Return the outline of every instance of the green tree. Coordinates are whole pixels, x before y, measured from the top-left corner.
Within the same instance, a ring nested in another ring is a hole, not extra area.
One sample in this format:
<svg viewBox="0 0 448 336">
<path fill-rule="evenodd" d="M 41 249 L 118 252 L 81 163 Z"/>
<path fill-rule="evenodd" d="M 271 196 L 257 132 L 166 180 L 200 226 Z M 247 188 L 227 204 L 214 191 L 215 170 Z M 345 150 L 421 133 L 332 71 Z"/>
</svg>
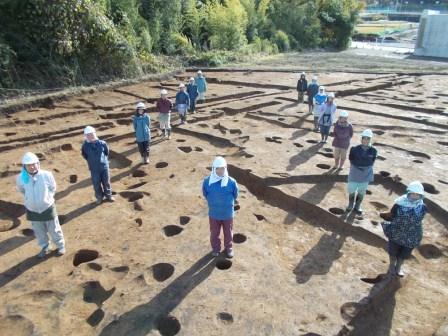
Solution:
<svg viewBox="0 0 448 336">
<path fill-rule="evenodd" d="M 319 0 L 318 3 L 317 14 L 321 23 L 322 31 L 322 36 L 324 45 L 329 45 L 339 49 L 346 49 L 348 46 L 356 24 L 359 14 L 359 13 L 363 6 L 361 2 L 354 0 Z"/>
</svg>

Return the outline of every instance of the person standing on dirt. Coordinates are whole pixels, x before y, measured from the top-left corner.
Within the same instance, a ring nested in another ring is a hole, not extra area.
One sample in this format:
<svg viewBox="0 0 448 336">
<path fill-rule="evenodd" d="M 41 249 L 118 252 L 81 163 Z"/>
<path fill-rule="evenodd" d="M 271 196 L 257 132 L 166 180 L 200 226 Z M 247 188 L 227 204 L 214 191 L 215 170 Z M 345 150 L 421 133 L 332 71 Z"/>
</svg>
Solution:
<svg viewBox="0 0 448 336">
<path fill-rule="evenodd" d="M 319 86 L 319 92 L 315 95 L 313 100 L 314 102 L 313 117 L 314 115 L 314 131 L 317 132 L 319 131 L 319 119 L 322 105 L 326 103 L 327 97 L 324 86 Z"/>
<path fill-rule="evenodd" d="M 302 72 L 299 79 L 297 83 L 298 101 L 299 104 L 304 102 L 304 95 L 307 91 L 308 85 L 306 78 L 306 76 L 304 72 Z"/>
<path fill-rule="evenodd" d="M 205 103 L 205 96 L 207 89 L 207 83 L 206 79 L 203 74 L 201 70 L 199 70 L 195 79 L 195 83 L 197 86 L 199 95 L 198 96 L 198 101 L 201 101 L 201 103 Z"/>
<path fill-rule="evenodd" d="M 144 102 L 139 102 L 136 107 L 136 112 L 133 118 L 133 126 L 139 151 L 141 155 L 143 165 L 144 164 L 148 164 L 149 162 L 150 143 L 151 133 L 150 134 L 151 121 L 150 116 L 146 112 L 146 108 Z"/>
<path fill-rule="evenodd" d="M 318 123 L 321 135 L 321 143 L 326 143 L 329 135 L 331 126 L 334 124 L 336 117 L 336 112 L 337 106 L 334 100 L 335 96 L 334 93 L 329 93 L 325 104 L 321 105 L 320 115 L 318 121 Z"/>
<path fill-rule="evenodd" d="M 307 99 L 309 111 L 309 114 L 312 114 L 313 110 L 314 102 L 314 97 L 318 94 L 319 90 L 319 86 L 317 82 L 317 77 L 313 75 L 312 82 L 307 88 L 307 93 L 308 99 Z"/>
<path fill-rule="evenodd" d="M 339 113 L 339 118 L 334 127 L 334 138 L 332 144 L 334 148 L 334 154 L 335 164 L 333 169 L 342 170 L 346 159 L 348 149 L 350 145 L 351 138 L 353 137 L 353 129 L 352 125 L 348 121 L 348 112 L 342 109 Z"/>
<path fill-rule="evenodd" d="M 422 221 L 427 211 L 426 206 L 423 201 L 424 197 L 424 186 L 418 181 L 414 181 L 408 185 L 406 194 L 396 199 L 391 210 L 387 215 L 386 221 L 382 223 L 383 230 L 388 239 L 388 250 L 390 262 L 388 272 L 391 275 L 397 275 L 403 278 L 404 274 L 401 268 L 405 260 L 410 257 L 414 248 L 420 245 L 423 235 Z"/>
<path fill-rule="evenodd" d="M 95 129 L 91 126 L 87 126 L 84 130 L 85 140 L 82 146 L 81 151 L 83 158 L 87 161 L 96 198 L 96 204 L 99 205 L 105 200 L 113 203 L 116 199 L 112 196 L 112 192 L 110 182 L 109 163 L 108 159 L 109 153 L 109 149 L 107 144 L 105 141 L 98 139 Z"/>
<path fill-rule="evenodd" d="M 181 124 L 186 124 L 187 114 L 188 108 L 190 105 L 190 98 L 187 92 L 186 93 L 186 88 L 184 84 L 182 83 L 180 84 L 179 85 L 179 90 L 175 97 L 175 104 L 179 115 L 181 120 Z"/>
<path fill-rule="evenodd" d="M 196 102 L 199 94 L 197 85 L 195 84 L 195 80 L 192 76 L 189 80 L 189 84 L 187 84 L 187 92 L 190 98 L 190 104 L 189 109 L 190 107 L 190 112 L 194 114 L 196 111 Z"/>
<path fill-rule="evenodd" d="M 373 166 L 377 157 L 377 150 L 372 145 L 373 132 L 368 128 L 361 133 L 361 144 L 350 149 L 349 159 L 350 161 L 350 169 L 348 177 L 348 183 L 349 203 L 346 209 L 347 213 L 354 209 L 355 213 L 361 215 L 363 212 L 361 208 L 361 204 L 365 195 L 368 186 L 374 179 Z"/>
<path fill-rule="evenodd" d="M 40 163 L 38 158 L 34 153 L 28 152 L 22 157 L 22 170 L 16 179 L 17 189 L 24 195 L 24 203 L 26 210 L 26 218 L 30 221 L 39 246 L 41 250 L 37 256 L 42 259 L 50 252 L 48 234 L 50 235 L 52 241 L 57 248 L 57 256 L 61 256 L 65 254 L 65 241 L 56 210 L 55 201 L 56 183 L 52 173 L 48 171 L 40 169 Z"/>
<path fill-rule="evenodd" d="M 210 239 L 212 250 L 212 255 L 215 257 L 219 256 L 221 249 L 220 231 L 222 226 L 224 237 L 224 245 L 226 252 L 228 258 L 232 258 L 234 254 L 232 246 L 233 236 L 234 205 L 239 193 L 239 189 L 235 180 L 228 175 L 226 161 L 223 157 L 217 156 L 213 162 L 211 175 L 205 178 L 202 185 L 202 192 L 207 201 L 209 210 Z"/>
<path fill-rule="evenodd" d="M 171 127 L 170 122 L 171 110 L 173 107 L 172 101 L 167 98 L 168 93 L 166 89 L 162 89 L 160 92 L 161 97 L 156 101 L 156 108 L 159 113 L 159 126 L 161 134 L 166 138 L 171 139 Z"/>
</svg>

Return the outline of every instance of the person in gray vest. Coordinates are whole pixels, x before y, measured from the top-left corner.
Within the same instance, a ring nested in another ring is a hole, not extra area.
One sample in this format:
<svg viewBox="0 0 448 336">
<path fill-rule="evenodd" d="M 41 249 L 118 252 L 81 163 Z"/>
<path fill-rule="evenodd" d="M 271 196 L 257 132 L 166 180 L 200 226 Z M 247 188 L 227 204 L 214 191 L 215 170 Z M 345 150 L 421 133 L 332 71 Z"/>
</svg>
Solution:
<svg viewBox="0 0 448 336">
<path fill-rule="evenodd" d="M 40 169 L 40 163 L 38 158 L 34 153 L 28 152 L 22 157 L 22 170 L 16 179 L 17 190 L 22 193 L 24 197 L 24 205 L 26 209 L 26 217 L 31 222 L 33 230 L 41 250 L 38 255 L 39 258 L 43 258 L 50 252 L 48 234 L 50 235 L 52 241 L 57 248 L 57 256 L 62 256 L 66 253 L 64 236 L 59 222 L 55 204 L 54 196 L 56 191 L 56 183 L 52 173 L 48 171 Z"/>
</svg>

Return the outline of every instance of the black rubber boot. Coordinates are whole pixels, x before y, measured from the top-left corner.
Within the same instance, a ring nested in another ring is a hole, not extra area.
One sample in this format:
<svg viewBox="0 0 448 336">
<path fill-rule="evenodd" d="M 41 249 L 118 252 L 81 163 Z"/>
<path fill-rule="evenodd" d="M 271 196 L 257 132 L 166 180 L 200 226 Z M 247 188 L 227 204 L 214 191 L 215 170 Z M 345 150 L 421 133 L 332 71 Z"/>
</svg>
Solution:
<svg viewBox="0 0 448 336">
<path fill-rule="evenodd" d="M 354 194 L 349 194 L 349 203 L 346 209 L 346 212 L 350 212 L 353 208 L 355 199 L 355 194 L 353 193 Z"/>
<path fill-rule="evenodd" d="M 363 210 L 361 208 L 361 204 L 363 200 L 364 196 L 365 195 L 360 195 L 358 194 L 356 198 L 355 206 L 354 209 L 357 214 L 361 215 L 363 212 Z"/>
<path fill-rule="evenodd" d="M 396 266 L 397 258 L 394 256 L 389 256 L 389 261 L 390 261 L 388 270 L 388 274 L 391 275 L 395 275 L 396 273 Z"/>
</svg>

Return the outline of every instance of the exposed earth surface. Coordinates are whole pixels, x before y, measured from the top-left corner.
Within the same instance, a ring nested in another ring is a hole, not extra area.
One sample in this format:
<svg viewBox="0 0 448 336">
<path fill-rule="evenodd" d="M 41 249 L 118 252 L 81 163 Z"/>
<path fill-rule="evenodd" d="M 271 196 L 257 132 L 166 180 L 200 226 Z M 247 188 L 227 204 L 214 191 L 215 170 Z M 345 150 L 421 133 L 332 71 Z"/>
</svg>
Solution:
<svg viewBox="0 0 448 336">
<path fill-rule="evenodd" d="M 413 60 L 391 60 L 382 71 L 370 65 L 375 62 L 353 53 L 346 57 L 344 68 L 333 71 L 328 61 L 320 69 L 321 58 L 301 58 L 288 70 L 288 61 L 260 64 L 252 69 L 203 69 L 209 84 L 206 103 L 199 104 L 197 113 L 189 116 L 187 125 L 180 125 L 177 115 L 172 113 L 173 135 L 170 141 L 158 137 L 154 102 L 163 86 L 172 99 L 179 83 L 195 73 L 194 68 L 162 81 L 149 81 L 57 100 L 45 99 L 41 105 L 0 115 L 0 334 L 5 335 L 357 335 L 446 335 L 448 304 L 448 178 L 446 170 L 448 155 L 448 75 L 442 64 Z M 335 94 L 338 108 L 348 110 L 355 132 L 352 145 L 359 144 L 362 129 L 372 128 L 379 157 L 374 167 L 375 178 L 364 201 L 364 215 L 345 214 L 348 165 L 341 172 L 332 172 L 333 158 L 331 143 L 319 144 L 320 134 L 313 132 L 313 118 L 306 104 L 296 104 L 297 70 L 302 66 L 318 75 L 319 83 Z M 15 177 L 20 171 L 20 158 L 28 150 L 39 154 L 42 169 L 53 171 L 58 187 L 56 204 L 67 244 L 67 253 L 62 257 L 35 258 L 39 250 L 15 185 Z M 428 213 L 424 221 L 424 239 L 404 268 L 406 275 L 403 279 L 384 276 L 388 266 L 387 242 L 381 228 L 379 213 L 392 207 L 394 199 L 405 192 L 406 184 L 417 179 L 424 183 Z M 237 180 L 241 190 L 234 225 L 235 258 L 229 260 L 223 255 L 213 260 L 210 253 L 207 207 L 200 186 L 216 154 L 226 156 L 230 175 Z M 87 166 L 80 154 L 84 126 L 94 125 L 100 138 L 109 143 L 112 187 L 117 201 L 96 206 Z M 147 103 L 152 120 L 151 164 L 142 166 L 130 122 L 138 101 Z M 349 71 L 352 63 L 357 71 Z"/>
</svg>

